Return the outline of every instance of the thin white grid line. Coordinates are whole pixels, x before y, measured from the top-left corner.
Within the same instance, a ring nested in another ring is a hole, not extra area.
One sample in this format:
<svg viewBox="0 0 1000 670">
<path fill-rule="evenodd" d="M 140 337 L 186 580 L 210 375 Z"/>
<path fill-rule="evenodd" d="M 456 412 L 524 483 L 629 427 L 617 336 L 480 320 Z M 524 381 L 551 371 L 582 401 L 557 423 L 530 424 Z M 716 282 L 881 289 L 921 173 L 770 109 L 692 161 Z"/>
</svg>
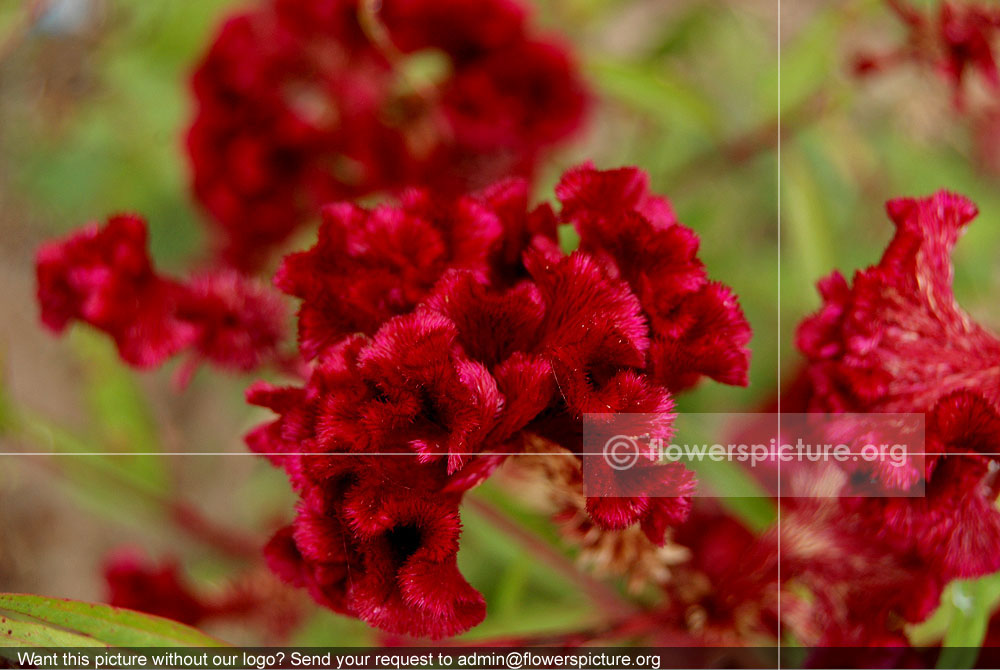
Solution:
<svg viewBox="0 0 1000 670">
<path fill-rule="evenodd" d="M 782 336 L 781 317 L 781 200 L 782 126 L 781 87 L 782 58 L 781 39 L 781 27 L 782 9 L 781 0 L 777 0 L 777 54 L 778 58 L 777 89 L 777 182 L 776 190 L 777 200 L 777 329 L 777 371 L 776 369 L 778 390 L 777 411 L 778 435 L 781 434 L 781 340 Z M 781 459 L 778 462 L 777 489 L 777 637 L 776 641 L 777 669 L 781 670 L 782 634 L 781 597 L 782 586 L 781 581 L 781 519 Z"/>
<path fill-rule="evenodd" d="M 358 457 L 377 456 L 403 456 L 420 457 L 425 455 L 414 451 L 402 452 L 261 452 L 243 451 L 221 452 L 63 452 L 0 452 L 0 456 L 86 456 L 90 457 L 105 456 L 230 456 L 263 457 L 274 456 L 278 457 L 297 456 L 342 457 L 354 456 Z M 566 456 L 601 456 L 604 452 L 588 452 L 578 453 L 563 451 L 559 452 L 473 452 L 465 453 L 441 452 L 436 455 L 442 458 L 446 456 Z"/>
<path fill-rule="evenodd" d="M 399 452 L 261 452 L 243 451 L 221 452 L 164 452 L 160 451 L 144 452 L 101 451 L 97 452 L 26 451 L 16 452 L 0 452 L 0 456 L 207 456 L 237 456 L 256 457 L 279 456 L 424 456 L 415 451 Z M 448 455 L 473 457 L 482 456 L 606 456 L 605 452 L 571 452 L 567 451 L 549 452 L 440 452 L 441 458 Z M 1000 457 L 1000 452 L 976 452 L 920 452 L 903 456 L 915 458 L 926 456 L 961 457 Z M 700 463 L 711 462 L 746 462 L 737 458 L 719 460 L 710 456 L 694 455 L 688 459 L 680 457 L 673 462 L 682 462 L 686 460 L 694 460 Z M 837 456 L 832 458 L 816 459 L 807 457 L 787 459 L 776 459 L 780 468 L 781 461 L 798 462 L 844 462 Z M 866 452 L 842 452 L 839 456 L 859 456 L 870 462 L 877 462 L 888 458 L 869 458 Z"/>
</svg>

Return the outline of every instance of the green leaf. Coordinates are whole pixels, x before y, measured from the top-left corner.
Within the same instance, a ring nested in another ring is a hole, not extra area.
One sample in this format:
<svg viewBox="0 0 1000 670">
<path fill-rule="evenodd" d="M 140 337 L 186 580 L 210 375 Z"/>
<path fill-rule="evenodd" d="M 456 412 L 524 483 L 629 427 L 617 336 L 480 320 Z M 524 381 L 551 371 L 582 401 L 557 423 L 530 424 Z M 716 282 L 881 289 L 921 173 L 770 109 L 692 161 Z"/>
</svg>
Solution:
<svg viewBox="0 0 1000 670">
<path fill-rule="evenodd" d="M 942 641 L 942 649 L 937 664 L 937 668 L 970 668 L 975 667 L 993 609 L 1000 597 L 1000 573 L 974 580 L 962 580 L 954 582 L 951 586 L 949 605 L 952 609 L 950 623 Z"/>
<path fill-rule="evenodd" d="M 774 67 L 763 72 L 760 89 L 768 94 L 777 90 L 779 80 L 781 95 L 780 102 L 782 109 L 789 109 L 813 93 L 818 83 L 823 83 L 828 90 L 837 84 L 837 79 L 832 75 L 845 67 L 842 49 L 837 48 L 848 14 L 842 7 L 831 4 L 829 8 L 816 13 L 812 20 L 799 31 L 791 41 L 781 46 L 781 59 L 775 58 Z"/>
<path fill-rule="evenodd" d="M 360 620 L 349 618 L 319 607 L 310 608 L 310 616 L 294 634 L 291 642 L 291 646 L 304 647 L 357 647 L 378 645 L 377 632 Z"/>
<path fill-rule="evenodd" d="M 137 456 L 119 462 L 124 476 L 138 485 L 160 492 L 165 492 L 170 482 L 164 458 L 155 452 L 161 451 L 159 431 L 145 394 L 136 382 L 134 374 L 122 364 L 114 347 L 104 335 L 76 329 L 72 340 L 78 352 L 86 381 L 86 395 L 97 432 L 94 442 L 100 444 L 100 451 L 127 452 L 139 452 Z"/>
<path fill-rule="evenodd" d="M 828 233 L 833 228 L 829 218 L 830 205 L 826 200 L 826 194 L 817 179 L 808 160 L 796 150 L 785 152 L 782 158 L 783 175 L 781 194 L 786 211 L 782 223 L 790 238 L 791 257 L 794 261 L 793 287 L 808 287 L 810 295 L 817 280 L 826 275 L 835 264 L 828 251 L 834 247 Z"/>
<path fill-rule="evenodd" d="M 565 253 L 569 254 L 576 250 L 579 246 L 580 238 L 574 226 L 569 224 L 565 224 L 558 227 L 557 231 L 560 249 Z"/>
<path fill-rule="evenodd" d="M 656 67 L 645 65 L 596 59 L 587 64 L 589 71 L 605 94 L 672 127 L 695 129 L 714 137 L 718 135 L 718 117 L 715 105 L 699 88 L 664 66 Z"/>
<path fill-rule="evenodd" d="M 163 618 L 111 606 L 25 594 L 0 594 L 0 617 L 3 621 L 3 646 L 92 646 L 159 647 L 179 646 L 206 647 L 227 646 L 223 642 L 182 624 Z M 13 618 L 6 613 L 31 619 Z"/>
<path fill-rule="evenodd" d="M 90 637 L 66 631 L 43 624 L 0 617 L 0 647 L 106 647 L 109 646 Z"/>
<path fill-rule="evenodd" d="M 519 613 L 530 577 L 530 573 L 533 567 L 531 560 L 522 559 L 508 562 L 497 585 L 494 599 L 493 612 L 502 618 Z"/>
<path fill-rule="evenodd" d="M 700 42 L 706 33 L 712 30 L 718 19 L 717 12 L 711 7 L 699 5 L 687 9 L 684 13 L 668 22 L 651 55 L 655 57 L 660 57 L 699 48 Z"/>
</svg>

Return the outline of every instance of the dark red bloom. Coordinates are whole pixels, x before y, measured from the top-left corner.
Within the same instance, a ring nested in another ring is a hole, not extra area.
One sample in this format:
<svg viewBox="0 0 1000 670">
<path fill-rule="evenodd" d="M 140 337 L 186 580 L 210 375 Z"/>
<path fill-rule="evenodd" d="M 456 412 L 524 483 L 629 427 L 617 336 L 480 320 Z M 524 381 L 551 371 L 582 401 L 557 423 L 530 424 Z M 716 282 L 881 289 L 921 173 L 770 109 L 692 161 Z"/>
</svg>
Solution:
<svg viewBox="0 0 1000 670">
<path fill-rule="evenodd" d="M 410 192 L 399 207 L 381 206 L 369 211 L 347 203 L 325 207 L 318 242 L 312 249 L 286 257 L 276 276 L 275 284 L 287 293 L 303 300 L 299 313 L 299 342 L 304 356 L 313 358 L 345 336 L 357 332 L 372 334 L 390 317 L 410 311 L 422 300 L 447 269 L 458 268 L 487 272 L 491 252 L 502 245 L 503 228 L 496 214 L 474 198 L 463 197 L 435 209 L 424 192 Z"/>
<path fill-rule="evenodd" d="M 343 414 L 322 424 L 322 437 L 332 443 L 338 442 L 347 448 L 359 449 L 365 443 L 374 452 L 395 440 L 420 455 L 420 462 L 430 462 L 445 457 L 449 474 L 460 468 L 469 452 L 477 452 L 495 424 L 503 403 L 496 381 L 485 366 L 464 356 L 455 348 L 457 333 L 454 324 L 444 317 L 423 310 L 388 321 L 357 356 L 355 386 L 368 393 L 354 393 L 353 415 Z M 330 403 L 332 409 L 349 410 L 346 402 L 341 409 Z M 358 435 L 359 429 L 366 430 L 367 436 Z"/>
<path fill-rule="evenodd" d="M 635 427 L 669 437 L 673 403 L 668 383 L 686 386 L 707 374 L 729 382 L 744 382 L 749 331 L 734 299 L 705 278 L 693 233 L 677 223 L 666 200 L 649 194 L 644 174 L 634 169 L 602 173 L 586 165 L 564 179 L 578 183 L 577 196 L 563 189 L 563 212 L 558 217 L 547 204 L 529 210 L 526 182 L 508 179 L 474 196 L 435 196 L 427 191 L 409 191 L 398 206 L 366 210 L 350 205 L 328 206 L 316 246 L 286 259 L 275 281 L 286 291 L 300 298 L 300 349 L 315 362 L 302 388 L 252 387 L 247 400 L 275 411 L 279 418 L 251 432 L 247 444 L 285 470 L 301 498 L 297 520 L 274 538 L 267 552 L 273 569 L 288 582 L 308 589 L 318 602 L 393 633 L 435 637 L 454 635 L 476 624 L 484 614 L 484 602 L 456 570 L 460 505 L 464 492 L 489 476 L 509 456 L 550 443 L 551 458 L 583 457 L 582 416 L 586 413 L 648 413 L 656 425 Z M 639 526 L 650 543 L 663 544 L 668 528 L 686 517 L 694 478 L 684 468 L 647 462 L 579 505 L 597 534 Z M 565 256 L 555 243 L 556 221 L 577 222 L 585 248 Z M 633 233 L 649 246 L 638 267 L 619 263 Z M 635 222 L 619 234 L 612 229 L 615 220 Z M 662 335 L 649 325 L 671 322 Z M 569 495 L 583 496 L 578 479 Z"/>
<path fill-rule="evenodd" d="M 650 193 L 647 175 L 633 167 L 601 172 L 588 163 L 566 173 L 556 189 L 563 206 L 562 217 L 575 225 L 580 235 L 580 249 L 598 258 L 611 275 L 624 279 L 638 298 L 649 323 L 652 340 L 647 352 L 647 365 L 652 378 L 675 392 L 688 388 L 705 375 L 724 384 L 746 385 L 749 362 L 748 343 L 752 334 L 735 297 L 727 287 L 710 281 L 697 255 L 699 240 L 695 233 L 678 222 L 668 200 Z"/>
<path fill-rule="evenodd" d="M 854 70 L 858 75 L 868 75 L 902 63 L 911 62 L 930 66 L 942 73 L 952 87 L 956 106 L 964 109 L 964 93 L 969 71 L 975 70 L 991 88 L 1000 92 L 1000 72 L 997 67 L 994 45 L 1000 33 L 1000 12 L 987 4 L 941 0 L 936 12 L 919 10 L 907 0 L 889 0 L 888 4 L 908 29 L 907 44 L 882 54 L 862 54 L 855 59 Z"/>
<path fill-rule="evenodd" d="M 528 13 L 523 5 L 513 0 L 494 0 L 478 3 L 461 0 L 396 0 L 383 6 L 380 15 L 398 47 L 406 53 L 429 48 L 440 48 L 458 61 L 474 60 L 493 50 L 521 42 Z"/>
<path fill-rule="evenodd" d="M 443 112 L 451 126 L 456 145 L 462 149 L 454 154 L 461 164 L 476 168 L 484 152 L 496 150 L 489 160 L 498 162 L 498 166 L 477 168 L 483 172 L 492 172 L 494 179 L 506 173 L 532 175 L 538 148 L 554 144 L 573 133 L 579 124 L 579 110 L 583 103 L 583 94 L 567 49 L 554 42 L 531 41 L 522 39 L 504 48 L 497 49 L 477 61 L 476 66 L 458 69 L 450 85 L 442 94 Z"/>
<path fill-rule="evenodd" d="M 713 501 L 706 498 L 698 498 L 687 520 L 674 529 L 673 541 L 686 548 L 687 559 L 671 567 L 671 579 L 662 584 L 667 597 L 660 613 L 665 627 L 690 631 L 698 644 L 710 646 L 728 646 L 761 643 L 778 637 L 778 602 L 780 589 L 776 535 L 772 529 L 756 534 L 741 521 L 729 515 Z M 786 613 L 794 609 L 794 594 L 783 594 L 781 609 Z"/>
<path fill-rule="evenodd" d="M 271 288 L 232 271 L 222 270 L 197 275 L 187 284 L 184 298 L 178 312 L 178 318 L 193 325 L 196 330 L 194 347 L 198 355 L 226 368 L 242 371 L 253 370 L 275 355 L 278 346 L 285 334 L 287 314 L 283 300 Z"/>
<path fill-rule="evenodd" d="M 649 345 L 647 325 L 640 311 L 639 303 L 623 282 L 608 277 L 591 257 L 579 252 L 554 262 L 538 254 L 529 255 L 529 268 L 545 308 L 545 315 L 538 331 L 536 348 L 550 363 L 560 386 L 560 393 L 569 411 L 575 417 L 587 412 L 620 411 L 619 404 L 606 394 L 618 395 L 613 379 L 624 369 L 643 367 L 645 352 Z"/>
<path fill-rule="evenodd" d="M 276 534 L 264 552 L 272 568 L 286 583 L 307 588 L 315 600 L 336 611 L 352 615 L 389 632 L 436 638 L 457 634 L 480 622 L 486 613 L 483 597 L 470 587 L 458 571 L 456 561 L 460 523 L 458 513 L 459 495 L 442 493 L 443 471 L 432 465 L 420 465 L 408 456 L 315 456 L 303 457 L 302 497 L 294 524 Z"/>
<path fill-rule="evenodd" d="M 531 36 L 523 7 L 511 0 L 386 1 L 372 14 L 357 0 L 272 1 L 226 21 L 193 77 L 198 111 L 188 136 L 195 193 L 223 232 L 227 260 L 244 269 L 257 267 L 274 245 L 283 241 L 323 203 L 416 185 L 456 191 L 477 188 L 508 174 L 531 176 L 540 155 L 579 127 L 587 96 L 566 48 Z M 441 54 L 448 70 L 435 81 L 414 81 L 404 60 L 423 57 L 430 49 Z"/>
<path fill-rule="evenodd" d="M 815 646 L 906 646 L 907 640 L 904 624 L 921 622 L 937 608 L 947 577 L 938 574 L 915 553 L 895 548 L 870 529 L 860 525 L 833 500 L 813 501 L 805 503 L 782 517 L 780 558 L 783 584 L 806 586 L 815 599 L 813 603 L 796 603 L 793 610 L 801 619 L 794 622 L 801 631 L 809 631 Z M 783 601 L 783 607 L 796 601 Z"/>
<path fill-rule="evenodd" d="M 1000 9 L 990 3 L 967 0 L 955 1 L 941 0 L 936 11 L 919 9 L 906 0 L 887 0 L 906 27 L 908 34 L 907 44 L 880 54 L 864 54 L 856 59 L 853 70 L 860 75 L 866 75 L 908 63 L 914 63 L 941 74 L 951 88 L 954 106 L 967 123 L 970 133 L 973 157 L 984 171 L 996 175 L 1000 170 L 1000 110 L 1000 71 L 998 67 L 996 48 L 1000 39 Z M 976 87 L 976 80 L 985 85 Z"/>
<path fill-rule="evenodd" d="M 52 331 L 61 332 L 73 321 L 82 321 L 113 337 L 125 362 L 140 368 L 154 367 L 183 350 L 192 349 L 197 359 L 206 359 L 223 368 L 248 372 L 274 357 L 285 329 L 285 310 L 280 295 L 248 278 L 229 271 L 202 274 L 187 282 L 166 277 L 155 271 L 148 253 L 145 221 L 136 215 L 112 216 L 103 228 L 94 223 L 65 239 L 45 244 L 38 252 L 36 269 L 41 319 Z"/>
<path fill-rule="evenodd" d="M 195 329 L 176 315 L 185 290 L 178 283 L 161 277 L 154 271 L 148 254 L 145 222 L 137 216 L 121 215 L 110 218 L 103 228 L 94 223 L 64 240 L 47 243 L 38 252 L 36 270 L 42 322 L 55 332 L 62 332 L 70 322 L 79 320 L 107 333 L 115 340 L 121 356 L 127 362 L 138 367 L 153 367 L 192 343 L 195 337 Z"/>
<path fill-rule="evenodd" d="M 1000 484 L 990 466 L 1000 440 L 1000 419 L 995 408 L 972 391 L 958 391 L 943 398 L 929 417 L 927 429 L 932 437 L 933 454 L 927 457 L 928 476 L 924 495 L 914 498 L 879 498 L 847 501 L 847 505 L 858 512 L 860 520 L 870 533 L 881 535 L 896 552 L 909 552 L 919 557 L 943 580 L 978 577 L 1000 571 L 1000 511 L 996 506 Z"/>
<path fill-rule="evenodd" d="M 158 566 L 152 565 L 135 552 L 120 552 L 108 559 L 103 573 L 109 590 L 107 601 L 111 605 L 153 614 L 191 625 L 196 625 L 215 612 L 215 606 L 201 598 L 182 579 L 178 565 L 174 562 L 166 562 Z"/>
<path fill-rule="evenodd" d="M 976 4 L 956 4 L 948 1 L 941 3 L 939 19 L 940 36 L 945 46 L 945 57 L 941 66 L 948 77 L 953 81 L 956 88 L 961 88 L 967 69 L 975 69 L 989 85 L 996 89 L 1000 89 L 1000 75 L 993 50 L 993 44 L 997 38 L 1000 27 L 1000 15 L 995 8 Z"/>
<path fill-rule="evenodd" d="M 686 519 L 690 509 L 690 499 L 695 489 L 695 478 L 693 473 L 679 464 L 662 464 L 639 461 L 629 469 L 622 472 L 615 471 L 614 476 L 600 482 L 601 474 L 610 474 L 609 469 L 602 472 L 592 462 L 604 456 L 586 456 L 584 467 L 588 468 L 585 491 L 588 495 L 586 502 L 586 512 L 598 528 L 608 530 L 622 530 L 637 524 L 649 540 L 656 545 L 662 545 L 668 528 L 675 526 Z M 594 488 L 599 489 L 600 495 L 595 495 Z"/>
<path fill-rule="evenodd" d="M 104 562 L 104 576 L 108 591 L 107 600 L 111 605 L 160 616 L 193 626 L 224 620 L 259 626 L 260 633 L 277 642 L 286 641 L 289 635 L 301 622 L 304 612 L 299 598 L 276 579 L 264 566 L 254 567 L 216 586 L 195 585 L 186 579 L 178 561 L 170 557 L 154 563 L 139 551 L 125 548 L 114 551 Z"/>
<path fill-rule="evenodd" d="M 951 249 L 977 210 L 967 198 L 941 191 L 928 198 L 891 200 L 886 207 L 897 229 L 880 263 L 856 274 L 852 287 L 836 272 L 819 284 L 825 305 L 800 325 L 796 344 L 809 361 L 807 373 L 813 388 L 812 409 L 839 411 L 930 412 L 939 398 L 955 390 L 975 390 L 993 403 L 1000 400 L 1000 383 L 987 372 L 1000 362 L 1000 340 L 961 311 L 952 292 Z"/>
<path fill-rule="evenodd" d="M 798 388 L 810 411 L 925 413 L 928 450 L 920 483 L 927 488 L 916 497 L 844 498 L 832 518 L 832 535 L 857 546 L 877 546 L 879 561 L 867 572 L 850 577 L 854 581 L 870 580 L 878 584 L 852 596 L 865 605 L 849 630 L 842 630 L 836 639 L 856 644 L 868 630 L 882 630 L 897 616 L 914 623 L 929 615 L 944 584 L 952 579 L 981 576 L 1000 569 L 1000 514 L 995 507 L 998 492 L 992 463 L 1000 435 L 1000 388 L 995 371 L 1000 361 L 1000 340 L 961 311 L 953 296 L 950 254 L 961 233 L 978 212 L 967 198 L 941 191 L 927 198 L 892 200 L 886 207 L 897 231 L 878 265 L 857 272 L 851 285 L 837 272 L 819 284 L 825 305 L 799 326 L 798 345 L 808 362 Z M 879 566 L 888 561 L 900 564 L 906 586 L 885 578 L 892 572 Z"/>
<path fill-rule="evenodd" d="M 789 633 L 807 647 L 850 647 L 907 646 L 905 625 L 922 621 L 937 607 L 946 580 L 926 564 L 917 553 L 896 548 L 873 530 L 858 524 L 855 515 L 844 510 L 835 498 L 784 499 L 781 523 L 754 535 L 743 523 L 709 504 L 696 506 L 689 519 L 675 530 L 674 540 L 689 549 L 690 559 L 672 569 L 674 577 L 663 586 L 669 596 L 662 614 L 669 624 L 693 632 L 703 644 L 728 645 L 773 639 Z"/>
</svg>

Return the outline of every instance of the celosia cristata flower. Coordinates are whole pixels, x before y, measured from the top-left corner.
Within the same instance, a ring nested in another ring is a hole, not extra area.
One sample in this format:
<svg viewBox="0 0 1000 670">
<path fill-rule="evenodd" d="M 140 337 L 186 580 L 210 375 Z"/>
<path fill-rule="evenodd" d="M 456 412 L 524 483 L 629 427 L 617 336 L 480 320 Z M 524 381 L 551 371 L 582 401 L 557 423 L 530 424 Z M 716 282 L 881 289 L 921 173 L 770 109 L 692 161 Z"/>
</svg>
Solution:
<svg viewBox="0 0 1000 670">
<path fill-rule="evenodd" d="M 1000 341 L 961 310 L 953 297 L 950 251 L 977 211 L 964 197 L 940 191 L 929 198 L 892 200 L 886 207 L 897 231 L 878 265 L 857 272 L 850 284 L 838 272 L 819 283 L 825 305 L 800 325 L 797 343 L 807 362 L 780 404 L 784 412 L 922 413 L 926 416 L 926 453 L 922 462 L 924 491 L 913 497 L 800 497 L 809 486 L 824 485 L 827 496 L 851 496 L 850 478 L 823 482 L 791 477 L 780 500 L 781 523 L 755 537 L 735 519 L 702 503 L 671 539 L 688 550 L 691 559 L 672 567 L 673 578 L 663 586 L 669 597 L 662 615 L 666 627 L 685 629 L 711 644 L 736 644 L 780 635 L 778 626 L 784 626 L 806 646 L 908 646 L 905 626 L 924 620 L 935 610 L 948 581 L 991 574 L 1000 568 L 1000 523 L 994 462 L 1000 441 L 1000 383 L 996 374 Z"/>
<path fill-rule="evenodd" d="M 107 558 L 104 568 L 104 575 L 108 590 L 107 602 L 114 606 L 145 612 L 195 626 L 218 611 L 216 605 L 196 594 L 182 578 L 178 564 L 171 560 L 155 566 L 137 552 L 122 550 Z"/>
<path fill-rule="evenodd" d="M 1000 120 L 1000 70 L 995 49 L 1000 41 L 1000 9 L 987 3 L 960 1 L 941 1 L 936 10 L 923 11 L 903 0 L 889 0 L 888 4 L 907 28 L 908 38 L 905 44 L 881 53 L 867 53 L 856 57 L 854 68 L 857 74 L 865 76 L 892 69 L 902 64 L 911 63 L 939 72 L 951 89 L 954 106 L 967 121 L 972 141 L 972 155 L 981 168 L 993 174 L 1000 174 Z"/>
<path fill-rule="evenodd" d="M 280 296 L 264 285 L 228 270 L 206 272 L 186 282 L 162 276 L 154 268 L 148 253 L 146 223 L 136 215 L 112 216 L 103 227 L 93 223 L 63 240 L 47 243 L 38 251 L 36 269 L 42 322 L 55 332 L 62 332 L 71 322 L 82 321 L 113 337 L 123 361 L 140 368 L 154 367 L 183 350 L 190 351 L 194 362 L 205 360 L 226 369 L 248 372 L 274 357 L 286 327 L 286 312 Z"/>
<path fill-rule="evenodd" d="M 633 168 L 601 172 L 586 164 L 567 173 L 556 190 L 563 207 L 557 215 L 547 204 L 529 210 L 524 180 L 504 181 L 476 195 L 451 198 L 412 190 L 398 206 L 367 210 L 345 204 L 327 207 L 316 247 L 286 259 L 276 278 L 280 287 L 300 298 L 300 340 L 304 355 L 316 361 L 304 386 L 281 388 L 259 383 L 248 392 L 250 402 L 273 409 L 280 417 L 249 434 L 248 445 L 285 469 L 301 498 L 297 519 L 274 538 L 267 552 L 272 568 L 291 583 L 307 588 L 318 602 L 391 632 L 438 638 L 467 630 L 485 616 L 485 603 L 458 571 L 459 508 L 464 492 L 490 475 L 508 456 L 530 450 L 542 440 L 554 447 L 540 458 L 581 459 L 583 413 L 654 413 L 661 421 L 647 429 L 669 436 L 673 393 L 706 376 L 728 383 L 746 383 L 750 329 L 730 291 L 709 281 L 697 255 L 697 236 L 677 222 L 667 201 L 649 193 L 646 175 Z M 580 510 L 603 532 L 638 528 L 649 543 L 663 544 L 667 528 L 685 518 L 693 479 L 682 466 L 639 463 L 634 475 L 644 482 L 669 487 L 672 497 L 633 494 L 585 499 Z M 556 223 L 574 224 L 582 249 L 565 256 L 555 242 Z M 631 237 L 648 251 L 631 255 Z"/>
<path fill-rule="evenodd" d="M 689 518 L 675 530 L 673 541 L 686 549 L 687 560 L 671 568 L 672 577 L 662 585 L 667 598 L 658 615 L 665 629 L 689 631 L 700 643 L 714 646 L 765 645 L 779 636 L 778 608 L 779 590 L 776 534 L 773 529 L 756 535 L 740 521 L 726 513 L 715 501 L 699 498 Z M 791 598 L 781 604 L 781 611 L 792 610 Z"/>
<path fill-rule="evenodd" d="M 277 641 L 284 641 L 292 630 L 301 622 L 303 611 L 299 598 L 280 582 L 262 564 L 214 588 L 194 587 L 185 577 L 178 561 L 171 557 L 155 562 L 149 559 L 140 551 L 130 548 L 120 548 L 104 560 L 104 578 L 107 589 L 107 602 L 114 606 L 152 614 L 190 625 L 197 626 L 209 621 L 236 620 L 260 625 L 262 632 Z"/>
<path fill-rule="evenodd" d="M 1000 91 L 1000 73 L 997 66 L 994 46 L 1000 33 L 1000 11 L 986 4 L 944 0 L 938 5 L 936 13 L 932 11 L 926 13 L 910 4 L 908 0 L 889 0 L 888 5 L 906 26 L 909 34 L 905 45 L 883 54 L 865 54 L 857 58 L 855 65 L 856 72 L 867 75 L 904 62 L 912 62 L 928 65 L 942 73 L 953 88 L 956 104 L 961 108 L 964 103 L 964 87 L 970 70 L 975 70 L 992 89 Z"/>
<path fill-rule="evenodd" d="M 967 225 L 978 214 L 975 206 L 962 196 L 941 192 L 926 198 L 892 200 L 886 207 L 897 231 L 878 265 L 856 273 L 852 286 L 837 272 L 819 283 L 825 305 L 799 326 L 798 345 L 808 362 L 799 386 L 808 411 L 926 413 L 925 495 L 915 498 L 845 498 L 833 515 L 831 537 L 855 545 L 876 542 L 885 561 L 893 560 L 909 568 L 905 596 L 884 601 L 876 610 L 856 610 L 850 631 L 844 630 L 843 639 L 857 643 L 865 630 L 886 632 L 890 621 L 918 621 L 930 613 L 943 585 L 952 579 L 976 577 L 1000 570 L 1000 513 L 996 506 L 998 492 L 992 465 L 1000 446 L 1000 379 L 995 372 L 1000 361 L 1000 340 L 961 310 L 953 296 L 950 252 Z M 857 593 L 858 603 L 869 598 Z"/>
<path fill-rule="evenodd" d="M 268 0 L 256 8 L 226 20 L 193 77 L 198 112 L 187 136 L 195 192 L 222 232 L 227 260 L 242 269 L 256 268 L 275 244 L 281 242 L 326 202 L 419 185 L 454 191 L 474 189 L 507 175 L 531 175 L 543 151 L 570 135 L 580 124 L 587 97 L 569 52 L 557 42 L 534 36 L 523 7 L 512 0 L 309 0 L 302 2 Z M 431 51 L 446 63 L 436 81 L 416 80 L 406 61 Z"/>
</svg>

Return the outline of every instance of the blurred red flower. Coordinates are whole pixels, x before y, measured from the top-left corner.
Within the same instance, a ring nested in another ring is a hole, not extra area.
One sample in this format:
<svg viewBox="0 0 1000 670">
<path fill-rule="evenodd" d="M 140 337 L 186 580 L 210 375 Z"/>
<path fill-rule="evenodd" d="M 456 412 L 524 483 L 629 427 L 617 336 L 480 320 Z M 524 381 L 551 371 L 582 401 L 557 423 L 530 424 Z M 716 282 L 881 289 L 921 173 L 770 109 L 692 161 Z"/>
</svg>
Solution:
<svg viewBox="0 0 1000 670">
<path fill-rule="evenodd" d="M 936 12 L 919 10 L 907 0 L 888 0 L 888 4 L 907 28 L 908 36 L 906 44 L 883 54 L 863 53 L 856 58 L 854 68 L 858 75 L 869 75 L 906 62 L 912 62 L 928 65 L 938 70 L 951 85 L 956 106 L 964 108 L 964 91 L 969 70 L 975 70 L 992 89 L 1000 91 L 1000 72 L 997 67 L 994 45 L 1000 32 L 1000 11 L 988 5 L 975 2 L 954 2 L 947 0 L 940 1 Z"/>
<path fill-rule="evenodd" d="M 533 37 L 524 7 L 512 0 L 389 0 L 379 3 L 355 0 L 268 1 L 255 9 L 226 20 L 193 77 L 197 114 L 187 136 L 194 192 L 211 215 L 222 234 L 225 260 L 243 270 L 256 269 L 272 250 L 326 202 L 419 185 L 457 192 L 478 188 L 507 175 L 531 176 L 542 153 L 580 127 L 587 96 L 568 50 L 556 41 Z M 437 74 L 415 72 L 419 63 L 434 63 L 431 51 L 441 63 Z"/>
<path fill-rule="evenodd" d="M 265 285 L 226 269 L 203 273 L 186 282 L 162 276 L 155 269 L 148 254 L 146 224 L 141 217 L 130 215 L 112 216 L 103 227 L 93 223 L 62 240 L 47 242 L 38 252 L 36 261 L 37 293 L 43 323 L 55 332 L 62 332 L 71 322 L 82 321 L 113 337 L 123 361 L 140 368 L 154 367 L 183 350 L 190 350 L 194 362 L 205 360 L 225 369 L 247 372 L 274 358 L 285 330 L 286 311 L 280 296 Z"/>
<path fill-rule="evenodd" d="M 215 613 L 216 606 L 195 593 L 185 582 L 180 573 L 179 565 L 171 560 L 155 566 L 136 551 L 122 550 L 109 557 L 105 564 L 104 575 L 108 590 L 107 603 L 115 606 L 153 614 L 191 625 L 196 625 Z"/>
</svg>

